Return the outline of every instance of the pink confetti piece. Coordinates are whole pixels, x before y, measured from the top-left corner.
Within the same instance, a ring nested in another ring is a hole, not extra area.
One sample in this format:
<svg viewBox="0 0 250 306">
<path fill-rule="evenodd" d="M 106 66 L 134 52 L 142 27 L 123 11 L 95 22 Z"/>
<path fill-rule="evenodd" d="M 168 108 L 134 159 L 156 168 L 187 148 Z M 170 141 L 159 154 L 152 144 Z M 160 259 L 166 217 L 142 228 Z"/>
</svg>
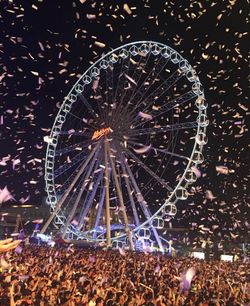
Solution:
<svg viewBox="0 0 250 306">
<path fill-rule="evenodd" d="M 0 203 L 2 203 L 6 202 L 10 200 L 15 200 L 11 193 L 9 191 L 6 185 L 4 188 L 4 189 L 1 190 L 0 188 Z"/>
<path fill-rule="evenodd" d="M 125 256 L 126 256 L 126 255 L 125 251 L 121 248 L 120 247 L 118 248 L 120 255 Z"/>
<path fill-rule="evenodd" d="M 139 112 L 138 115 L 142 118 L 149 120 L 152 120 L 153 119 L 152 115 L 142 112 Z"/>
<path fill-rule="evenodd" d="M 31 222 L 37 224 L 42 224 L 44 220 L 42 219 L 36 219 Z"/>
<path fill-rule="evenodd" d="M 196 166 L 192 166 L 191 169 L 195 174 L 197 178 L 201 177 L 201 172 Z"/>
<path fill-rule="evenodd" d="M 149 146 L 145 146 L 141 148 L 135 149 L 134 147 L 133 150 L 138 154 L 143 154 L 147 152 L 151 149 L 151 143 Z"/>
<path fill-rule="evenodd" d="M 17 254 L 21 254 L 23 249 L 21 248 L 23 247 L 17 246 L 15 250 L 15 251 Z"/>
<path fill-rule="evenodd" d="M 229 174 L 229 170 L 228 167 L 224 166 L 216 166 L 216 171 L 222 174 L 227 174 L 225 175 Z"/>
<path fill-rule="evenodd" d="M 96 93 L 97 90 L 99 85 L 99 78 L 98 78 L 94 80 L 92 86 L 93 91 Z"/>
<path fill-rule="evenodd" d="M 216 198 L 213 194 L 211 190 L 206 190 L 206 198 L 210 200 L 214 200 Z"/>
<path fill-rule="evenodd" d="M 181 289 L 185 291 L 190 289 L 191 284 L 192 280 L 195 275 L 196 272 L 194 268 L 192 267 L 190 268 L 186 271 L 186 272 L 181 278 Z"/>
</svg>

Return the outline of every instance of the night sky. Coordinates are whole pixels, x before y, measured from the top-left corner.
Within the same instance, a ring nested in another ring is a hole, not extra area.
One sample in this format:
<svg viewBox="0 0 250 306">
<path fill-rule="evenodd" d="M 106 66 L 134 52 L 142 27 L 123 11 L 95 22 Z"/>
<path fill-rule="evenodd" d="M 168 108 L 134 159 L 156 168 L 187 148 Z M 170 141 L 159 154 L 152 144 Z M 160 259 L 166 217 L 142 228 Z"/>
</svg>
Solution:
<svg viewBox="0 0 250 306">
<path fill-rule="evenodd" d="M 74 84 L 84 71 L 103 54 L 125 43 L 140 40 L 151 40 L 165 43 L 183 55 L 196 70 L 204 89 L 208 105 L 208 113 L 210 124 L 207 131 L 209 142 L 204 150 L 205 162 L 199 168 L 203 176 L 189 189 L 190 195 L 188 200 L 179 204 L 176 224 L 193 226 L 202 235 L 210 235 L 214 233 L 222 239 L 238 240 L 245 236 L 249 227 L 247 220 L 247 210 L 249 206 L 249 136 L 247 124 L 250 114 L 247 95 L 249 63 L 248 53 L 249 1 L 240 0 L 222 1 L 141 1 L 128 1 L 118 0 L 92 1 L 88 0 L 74 1 L 43 0 L 37 1 L 2 1 L 0 3 L 0 133 L 0 190 L 6 187 L 10 191 L 9 200 L 0 195 L 0 200 L 4 206 L 13 204 L 26 203 L 40 205 L 45 194 L 44 173 L 44 164 L 46 149 L 43 137 L 49 134 L 60 105 Z M 218 166 L 225 166 L 223 174 Z"/>
</svg>

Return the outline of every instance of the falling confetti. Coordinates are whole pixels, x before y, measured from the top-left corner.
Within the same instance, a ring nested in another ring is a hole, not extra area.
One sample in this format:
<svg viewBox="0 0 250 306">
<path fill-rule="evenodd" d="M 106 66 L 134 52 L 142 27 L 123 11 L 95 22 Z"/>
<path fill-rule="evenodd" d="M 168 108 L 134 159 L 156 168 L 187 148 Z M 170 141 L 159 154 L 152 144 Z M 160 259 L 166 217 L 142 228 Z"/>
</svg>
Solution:
<svg viewBox="0 0 250 306">
<path fill-rule="evenodd" d="M 143 154 L 147 152 L 151 149 L 151 145 L 147 146 L 145 146 L 141 148 L 135 149 L 136 148 L 132 149 L 138 154 Z"/>
<path fill-rule="evenodd" d="M 53 143 L 50 134 L 55 116 L 66 94 L 88 66 L 101 57 L 103 51 L 114 49 L 124 43 L 131 42 L 148 37 L 152 40 L 159 40 L 176 49 L 188 59 L 202 81 L 209 112 L 208 144 L 203 151 L 205 162 L 202 166 L 192 165 L 191 169 L 200 180 L 187 191 L 192 195 L 192 199 L 183 212 L 180 204 L 176 218 L 173 222 L 173 227 L 193 222 L 211 231 L 215 229 L 222 239 L 231 239 L 236 240 L 247 232 L 247 206 L 249 202 L 249 149 L 248 132 L 249 112 L 246 81 L 248 77 L 247 47 L 249 19 L 245 5 L 233 0 L 223 2 L 219 5 L 215 2 L 196 3 L 184 2 L 179 6 L 172 2 L 167 1 L 155 5 L 149 1 L 142 1 L 137 3 L 125 2 L 108 6 L 103 2 L 93 2 L 85 0 L 80 0 L 73 3 L 49 4 L 47 10 L 42 10 L 42 1 L 33 2 L 29 5 L 15 5 L 14 1 L 2 1 L 0 5 L 1 11 L 1 37 L 0 52 L 5 55 L 1 67 L 0 137 L 1 141 L 0 170 L 0 205 L 10 205 L 16 199 L 21 203 L 29 202 L 42 203 L 42 198 L 46 196 L 44 189 L 44 161 L 47 143 Z M 161 110 L 156 98 L 149 109 L 145 109 L 148 102 L 143 96 L 138 95 L 145 107 L 135 119 L 135 125 L 146 121 L 150 129 L 172 124 L 152 115 Z M 152 143 L 152 147 L 159 147 L 172 157 L 169 164 L 173 164 L 169 176 L 182 167 L 184 162 L 181 158 L 170 155 L 174 145 L 170 133 L 165 134 L 165 143 L 158 143 L 156 138 L 145 139 L 144 144 Z M 159 152 L 149 148 L 133 146 L 140 158 L 147 161 L 152 170 L 157 167 L 149 162 L 153 153 L 160 161 L 162 157 Z M 144 78 L 138 79 L 127 69 L 122 77 L 129 83 L 128 90 L 132 90 L 135 86 L 148 85 Z M 187 114 L 188 104 L 173 111 L 172 117 L 184 122 L 189 121 Z M 152 198 L 146 200 L 157 210 L 163 201 L 161 192 L 156 189 Z M 100 105 L 103 97 L 99 95 L 99 90 L 102 85 L 95 82 L 92 93 Z M 79 136 L 68 128 L 63 136 L 69 140 Z M 59 20 L 59 25 L 53 22 L 54 16 L 69 11 L 66 17 Z M 176 88 L 165 101 L 166 105 L 179 94 Z M 182 147 L 176 147 L 180 156 L 189 141 L 184 141 Z M 89 117 L 85 114 L 80 119 L 90 125 Z M 138 167 L 135 176 L 138 182 L 142 174 Z M 80 124 L 74 120 L 74 130 L 78 132 Z M 132 167 L 137 167 L 135 161 L 130 157 L 129 162 Z M 124 143 L 129 147 L 131 139 L 127 138 Z M 114 108 L 119 109 L 119 98 Z M 85 151 L 78 145 L 78 152 Z M 157 77 L 153 86 L 157 88 Z M 72 162 L 70 154 L 66 159 Z M 207 235 L 214 235 L 205 229 Z M 143 72 L 145 63 L 140 66 Z M 131 69 L 135 61 L 129 64 Z M 211 33 L 216 33 L 215 39 Z M 147 188 L 145 182 L 142 188 Z"/>
<path fill-rule="evenodd" d="M 141 112 L 140 111 L 138 115 L 142 118 L 149 120 L 152 120 L 153 119 L 152 115 Z"/>
<path fill-rule="evenodd" d="M 8 189 L 6 185 L 4 188 L 4 189 L 1 190 L 0 188 L 0 204 L 6 202 L 10 200 L 14 200 L 14 198 Z"/>
</svg>

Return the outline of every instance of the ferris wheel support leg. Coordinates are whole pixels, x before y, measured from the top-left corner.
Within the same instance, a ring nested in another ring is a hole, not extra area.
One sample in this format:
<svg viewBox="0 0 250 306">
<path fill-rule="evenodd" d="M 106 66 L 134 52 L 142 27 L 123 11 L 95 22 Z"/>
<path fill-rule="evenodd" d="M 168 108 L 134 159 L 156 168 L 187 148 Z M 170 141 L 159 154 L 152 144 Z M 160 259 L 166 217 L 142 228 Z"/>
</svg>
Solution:
<svg viewBox="0 0 250 306">
<path fill-rule="evenodd" d="M 58 202 L 54 210 L 51 214 L 47 221 L 44 225 L 41 231 L 42 235 L 45 232 L 55 216 L 58 212 L 62 206 L 64 202 L 73 188 L 75 184 L 84 171 L 89 162 L 94 155 L 96 151 L 100 146 L 100 143 L 98 143 L 94 148 L 85 162 L 80 169 L 73 181 L 68 188 L 61 199 Z"/>
<path fill-rule="evenodd" d="M 91 206 L 93 203 L 93 201 L 97 191 L 97 189 L 103 176 L 103 172 L 101 172 L 98 177 L 95 185 L 92 192 L 86 205 L 82 215 L 79 221 L 80 226 L 82 225 L 89 211 Z"/>
<path fill-rule="evenodd" d="M 87 186 L 89 177 L 90 177 L 93 171 L 93 167 L 95 172 L 95 170 L 96 170 L 99 165 L 98 156 L 100 149 L 99 147 L 99 149 L 96 153 L 95 157 L 92 161 L 89 168 L 87 173 L 85 177 L 86 186 L 85 187 Z M 81 208 L 79 220 L 83 219 L 82 218 L 82 216 L 85 205 L 87 201 L 87 197 L 86 195 L 84 202 L 83 206 L 82 204 L 82 210 Z M 82 225 L 80 221 L 79 222 L 79 228 L 81 228 L 81 224 Z M 94 167 L 95 165 L 95 169 Z"/>
<path fill-rule="evenodd" d="M 100 201 L 97 214 L 96 217 L 94 228 L 93 238 L 96 239 L 97 232 L 96 231 L 99 224 L 99 223 L 101 216 L 102 211 L 105 197 L 105 189 L 104 187 L 102 192 Z"/>
<path fill-rule="evenodd" d="M 130 185 L 125 168 L 124 164 L 121 160 L 122 171 L 125 179 L 125 182 L 128 193 L 132 208 L 133 213 L 135 220 L 136 226 L 139 226 L 140 224 L 138 214 L 137 212 L 135 203 L 132 195 L 132 191 Z"/>
<path fill-rule="evenodd" d="M 138 201 L 140 204 L 146 218 L 149 219 L 151 218 L 151 215 L 148 209 L 145 204 L 145 201 L 139 188 L 137 184 L 133 174 L 130 168 L 126 162 L 124 157 L 121 153 L 122 157 L 122 161 L 124 162 L 126 168 L 135 190 L 137 194 L 141 196 L 141 201 L 139 198 Z M 164 248 L 163 248 L 161 240 L 156 229 L 153 227 L 152 222 L 150 222 L 150 226 L 152 230 L 161 252 L 164 252 Z"/>
<path fill-rule="evenodd" d="M 113 159 L 115 157 L 112 157 L 109 146 L 109 144 L 106 146 L 108 147 L 108 151 L 110 158 L 111 167 L 114 180 L 120 205 L 123 215 L 125 226 L 125 231 L 127 235 L 131 250 L 134 250 L 134 246 L 132 238 L 132 234 L 129 228 L 128 223 L 128 218 L 126 213 L 126 209 L 125 207 L 123 198 L 121 190 L 119 184 L 116 171 L 115 166 Z"/>
<path fill-rule="evenodd" d="M 109 187 L 108 160 L 108 142 L 107 137 L 105 137 L 104 144 L 104 151 L 105 169 L 105 178 L 104 176 L 105 184 L 105 193 L 106 215 L 106 235 L 107 247 L 111 247 L 111 239 L 110 220 L 110 206 L 109 191 Z"/>
<path fill-rule="evenodd" d="M 174 190 L 160 177 L 155 173 L 147 166 L 138 158 L 129 150 L 127 150 L 128 153 L 133 159 L 135 161 L 146 171 L 156 180 L 163 186 L 169 190 L 171 192 Z"/>
<path fill-rule="evenodd" d="M 75 214 L 76 210 L 78 206 L 83 193 L 88 183 L 88 181 L 87 181 L 93 169 L 94 165 L 96 161 L 97 156 L 99 152 L 99 150 L 97 150 L 95 154 L 93 159 L 92 160 L 89 168 L 85 177 L 82 185 L 76 200 L 72 209 L 67 219 L 64 229 L 62 237 L 63 239 L 65 236 L 70 223 L 72 220 Z M 81 225 L 81 223 L 78 224 Z"/>
</svg>

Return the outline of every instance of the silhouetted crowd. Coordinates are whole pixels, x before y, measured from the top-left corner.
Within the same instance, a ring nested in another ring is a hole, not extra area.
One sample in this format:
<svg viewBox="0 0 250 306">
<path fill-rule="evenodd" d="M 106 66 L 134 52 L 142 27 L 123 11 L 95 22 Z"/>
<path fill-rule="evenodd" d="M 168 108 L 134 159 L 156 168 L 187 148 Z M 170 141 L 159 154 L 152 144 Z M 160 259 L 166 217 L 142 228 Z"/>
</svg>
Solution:
<svg viewBox="0 0 250 306">
<path fill-rule="evenodd" d="M 0 306 L 26 305 L 49 306 L 53 305 L 76 306 L 85 305 L 94 306 L 105 305 L 109 306 L 118 305 L 126 306 L 143 305 L 150 306 L 209 305 L 250 305 L 249 275 L 250 267 L 248 262 L 237 261 L 233 263 L 216 261 L 210 262 L 186 257 L 172 258 L 159 254 L 108 250 L 76 249 L 71 246 L 64 248 L 52 248 L 41 246 L 33 246 L 29 245 L 6 254 L 2 255 L 0 269 Z"/>
</svg>

